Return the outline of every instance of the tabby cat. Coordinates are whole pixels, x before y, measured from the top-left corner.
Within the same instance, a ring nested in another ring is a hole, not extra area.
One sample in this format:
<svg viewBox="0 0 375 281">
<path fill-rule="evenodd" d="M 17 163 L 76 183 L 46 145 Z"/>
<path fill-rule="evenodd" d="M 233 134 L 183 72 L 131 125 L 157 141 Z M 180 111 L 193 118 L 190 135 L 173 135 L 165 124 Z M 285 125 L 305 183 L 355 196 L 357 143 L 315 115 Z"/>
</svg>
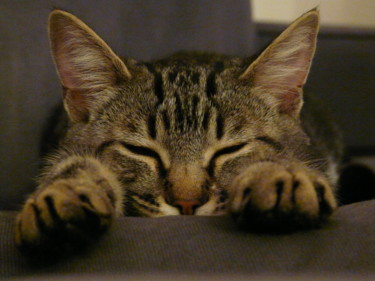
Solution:
<svg viewBox="0 0 375 281">
<path fill-rule="evenodd" d="M 39 187 L 27 200 L 17 218 L 16 241 L 23 249 L 38 249 L 54 243 L 69 242 L 75 235 L 90 238 L 107 229 L 119 215 L 155 217 L 170 215 L 214 215 L 231 214 L 240 225 L 255 229 L 274 230 L 315 226 L 332 214 L 336 207 L 334 192 L 338 151 L 334 129 L 321 115 L 309 97 L 302 111 L 303 98 L 302 89 L 305 84 L 315 50 L 319 19 L 318 11 L 312 10 L 298 18 L 255 59 L 243 59 L 211 54 L 183 53 L 150 63 L 144 63 L 118 57 L 103 40 L 79 19 L 65 11 L 54 10 L 49 17 L 49 31 L 52 54 L 63 89 L 64 105 L 68 118 L 68 125 L 56 151 L 49 156 L 44 172 L 40 178 Z"/>
</svg>

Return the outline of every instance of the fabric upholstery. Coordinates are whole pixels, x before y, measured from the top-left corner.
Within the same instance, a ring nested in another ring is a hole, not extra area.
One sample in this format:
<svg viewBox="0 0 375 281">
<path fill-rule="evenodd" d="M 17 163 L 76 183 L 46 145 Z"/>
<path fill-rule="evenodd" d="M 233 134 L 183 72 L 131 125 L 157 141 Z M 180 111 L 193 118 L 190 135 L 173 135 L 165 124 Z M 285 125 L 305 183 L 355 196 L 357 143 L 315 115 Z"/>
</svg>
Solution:
<svg viewBox="0 0 375 281">
<path fill-rule="evenodd" d="M 278 275 L 293 274 L 351 275 L 375 273 L 375 225 L 373 221 L 375 210 L 375 200 L 340 207 L 331 221 L 319 229 L 288 234 L 258 234 L 242 231 L 237 228 L 230 217 L 198 217 L 188 216 L 153 218 L 145 218 L 123 217 L 118 219 L 112 229 L 94 246 L 80 255 L 66 258 L 55 264 L 43 267 L 31 266 L 27 259 L 18 252 L 13 243 L 15 212 L 0 212 L 0 278 L 71 274 L 75 275 L 84 274 L 100 275 L 107 274 L 121 275 L 126 274 L 141 274 L 156 273 L 184 275 L 193 274 L 244 274 L 249 275 L 274 274 Z"/>
</svg>

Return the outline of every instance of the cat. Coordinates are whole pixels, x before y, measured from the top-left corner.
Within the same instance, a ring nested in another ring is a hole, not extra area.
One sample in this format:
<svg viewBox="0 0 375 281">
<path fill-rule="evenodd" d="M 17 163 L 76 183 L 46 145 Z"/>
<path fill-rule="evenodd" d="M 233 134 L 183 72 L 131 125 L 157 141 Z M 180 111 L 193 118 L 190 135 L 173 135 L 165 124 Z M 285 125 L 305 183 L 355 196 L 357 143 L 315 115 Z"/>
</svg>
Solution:
<svg viewBox="0 0 375 281">
<path fill-rule="evenodd" d="M 61 135 L 58 147 L 48 158 L 44 172 L 40 177 L 38 189 L 27 199 L 17 218 L 16 229 L 16 242 L 22 250 L 41 249 L 57 243 L 68 243 L 77 236 L 92 238 L 108 229 L 116 217 L 123 215 L 153 217 L 172 215 L 218 215 L 231 214 L 240 226 L 275 231 L 282 229 L 296 229 L 315 226 L 329 218 L 336 208 L 335 189 L 340 150 L 334 125 L 326 119 L 313 98 L 302 93 L 314 55 L 319 24 L 319 14 L 317 10 L 307 12 L 291 24 L 255 59 L 244 59 L 222 55 L 199 53 L 181 53 L 150 63 L 144 63 L 129 59 L 122 59 L 92 30 L 74 15 L 61 10 L 53 10 L 49 18 L 49 32 L 52 55 L 63 89 L 63 102 L 67 118 L 66 129 Z"/>
</svg>

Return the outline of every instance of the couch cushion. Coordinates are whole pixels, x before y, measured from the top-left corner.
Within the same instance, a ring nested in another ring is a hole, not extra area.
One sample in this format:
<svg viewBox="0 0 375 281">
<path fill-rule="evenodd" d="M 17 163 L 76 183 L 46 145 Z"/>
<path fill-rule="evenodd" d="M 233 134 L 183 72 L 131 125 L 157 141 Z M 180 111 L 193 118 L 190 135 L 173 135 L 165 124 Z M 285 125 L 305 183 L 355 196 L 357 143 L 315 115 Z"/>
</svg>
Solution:
<svg viewBox="0 0 375 281">
<path fill-rule="evenodd" d="M 245 232 L 238 230 L 230 217 L 197 217 L 187 216 L 151 218 L 120 217 L 111 230 L 90 249 L 79 255 L 67 257 L 54 264 L 35 266 L 18 252 L 13 243 L 15 212 L 0 212 L 0 278 L 71 274 L 131 274 L 159 272 L 165 274 L 175 273 L 184 274 L 262 274 L 324 274 L 335 275 L 375 273 L 375 226 L 374 222 L 375 200 L 371 200 L 341 207 L 330 222 L 319 229 L 288 234 L 270 235 Z"/>
</svg>

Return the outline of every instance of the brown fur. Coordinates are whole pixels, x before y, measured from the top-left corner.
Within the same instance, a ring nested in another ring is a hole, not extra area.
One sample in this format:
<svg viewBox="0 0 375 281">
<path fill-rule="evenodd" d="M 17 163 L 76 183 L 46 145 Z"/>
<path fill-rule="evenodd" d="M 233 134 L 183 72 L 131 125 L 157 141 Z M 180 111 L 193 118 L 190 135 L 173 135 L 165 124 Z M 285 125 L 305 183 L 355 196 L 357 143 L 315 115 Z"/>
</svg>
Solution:
<svg viewBox="0 0 375 281">
<path fill-rule="evenodd" d="M 19 245 L 38 249 L 45 247 L 45 241 L 56 241 L 56 233 L 83 233 L 89 237 L 108 227 L 116 215 L 156 216 L 185 214 L 204 215 L 234 214 L 240 224 L 250 227 L 263 227 L 274 229 L 315 225 L 331 215 L 336 206 L 334 195 L 336 152 L 327 150 L 335 137 L 316 134 L 316 126 L 326 126 L 326 131 L 334 132 L 329 124 L 315 124 L 312 118 L 305 119 L 302 89 L 308 74 L 315 49 L 319 15 L 315 10 L 308 12 L 293 23 L 254 61 L 209 54 L 181 54 L 151 63 L 140 63 L 127 59 L 122 60 L 87 26 L 71 14 L 58 10 L 51 12 L 49 28 L 52 52 L 64 91 L 64 105 L 69 117 L 68 128 L 59 144 L 59 149 L 50 156 L 38 190 L 30 196 L 18 218 L 16 240 Z"/>
</svg>

